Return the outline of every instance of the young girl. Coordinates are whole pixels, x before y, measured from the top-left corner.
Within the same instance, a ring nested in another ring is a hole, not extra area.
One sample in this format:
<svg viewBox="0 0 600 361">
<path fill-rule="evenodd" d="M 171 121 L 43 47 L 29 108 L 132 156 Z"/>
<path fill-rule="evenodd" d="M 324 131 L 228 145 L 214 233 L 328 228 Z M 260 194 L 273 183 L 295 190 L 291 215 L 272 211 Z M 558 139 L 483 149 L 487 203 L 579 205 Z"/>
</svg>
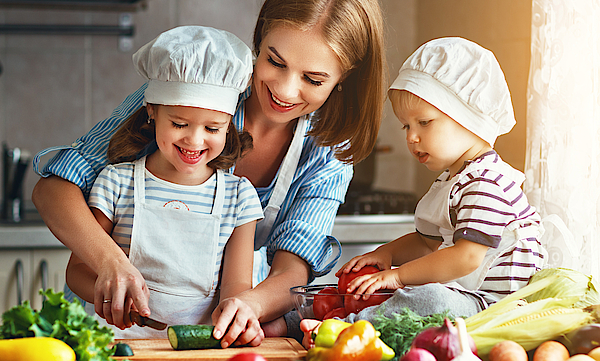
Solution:
<svg viewBox="0 0 600 361">
<path fill-rule="evenodd" d="M 455 316 L 468 317 L 484 309 L 490 304 L 526 285 L 530 277 L 545 264 L 545 252 L 540 243 L 540 218 L 520 188 L 525 176 L 502 160 L 492 147 L 498 135 L 508 133 L 515 123 L 509 90 L 498 62 L 491 52 L 472 42 L 461 38 L 441 38 L 426 43 L 407 59 L 390 89 L 389 96 L 396 116 L 404 126 L 408 148 L 415 157 L 430 170 L 443 172 L 419 202 L 415 214 L 416 231 L 379 247 L 375 251 L 353 258 L 338 271 L 337 275 L 357 271 L 367 265 L 376 265 L 382 272 L 356 277 L 344 291 L 362 294 L 384 289 L 397 290 L 382 306 L 369 308 L 348 317 L 349 321 L 371 317 L 381 310 L 387 315 L 407 307 L 423 316 L 448 311 Z M 316 325 L 308 320 L 302 326 L 305 332 Z"/>
<path fill-rule="evenodd" d="M 144 277 L 149 294 L 149 304 L 153 319 L 169 324 L 188 324 L 211 323 L 211 314 L 220 297 L 230 297 L 251 288 L 254 231 L 257 220 L 262 218 L 262 209 L 255 189 L 248 180 L 225 172 L 253 143 L 247 132 L 239 135 L 231 121 L 240 93 L 246 89 L 252 70 L 252 58 L 249 48 L 232 34 L 207 27 L 187 26 L 164 32 L 133 55 L 136 70 L 148 80 L 144 106 L 131 116 L 111 139 L 108 151 L 110 164 L 100 173 L 93 186 L 88 202 L 97 220 L 121 248 Z M 67 268 L 67 282 L 71 290 L 89 303 L 86 307 L 105 317 L 111 325 L 111 298 L 98 299 L 94 293 L 95 272 L 73 254 Z M 117 338 L 166 337 L 166 332 L 134 326 L 123 331 L 115 330 Z M 136 160 L 136 155 L 147 146 L 158 148 L 147 156 Z M 125 324 L 130 327 L 129 313 L 133 300 L 128 298 L 125 305 Z"/>
</svg>

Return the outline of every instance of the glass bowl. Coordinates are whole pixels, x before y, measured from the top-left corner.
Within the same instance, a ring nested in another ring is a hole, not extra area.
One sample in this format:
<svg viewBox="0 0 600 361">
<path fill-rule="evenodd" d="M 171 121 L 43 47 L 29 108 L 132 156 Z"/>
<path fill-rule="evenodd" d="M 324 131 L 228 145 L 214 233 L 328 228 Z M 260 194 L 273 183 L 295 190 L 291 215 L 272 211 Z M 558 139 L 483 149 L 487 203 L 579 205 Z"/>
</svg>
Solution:
<svg viewBox="0 0 600 361">
<path fill-rule="evenodd" d="M 364 308 L 380 304 L 392 296 L 394 292 L 393 290 L 384 290 L 371 294 L 368 300 L 363 300 L 362 297 L 358 300 L 355 299 L 356 294 L 337 294 L 323 293 L 325 288 L 334 288 L 337 292 L 337 284 L 324 284 L 320 285 L 309 285 L 292 287 L 290 291 L 297 311 L 302 318 L 322 320 L 327 311 L 338 308 L 343 308 L 344 312 L 331 314 L 341 318 L 351 313 L 357 313 Z"/>
</svg>

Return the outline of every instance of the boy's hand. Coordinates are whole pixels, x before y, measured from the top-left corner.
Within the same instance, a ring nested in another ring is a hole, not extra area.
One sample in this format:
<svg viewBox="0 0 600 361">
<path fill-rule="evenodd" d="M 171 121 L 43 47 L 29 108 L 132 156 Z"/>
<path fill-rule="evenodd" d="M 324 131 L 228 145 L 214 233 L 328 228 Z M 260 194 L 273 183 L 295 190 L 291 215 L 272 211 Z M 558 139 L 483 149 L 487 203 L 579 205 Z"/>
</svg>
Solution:
<svg viewBox="0 0 600 361">
<path fill-rule="evenodd" d="M 339 278 L 343 274 L 341 273 L 357 272 L 364 267 L 368 265 L 372 265 L 375 266 L 381 270 L 389 270 L 391 267 L 391 263 L 392 259 L 391 255 L 385 252 L 378 252 L 379 249 L 370 252 L 353 258 L 349 261 L 337 271 L 335 275 Z"/>
<path fill-rule="evenodd" d="M 314 341 L 312 338 L 312 332 L 318 330 L 318 329 L 322 323 L 322 321 L 311 319 L 303 319 L 300 323 L 300 329 L 303 331 L 304 335 L 302 342 L 302 344 L 307 350 L 315 346 Z"/>
<path fill-rule="evenodd" d="M 351 281 L 348 286 L 348 291 L 359 294 L 371 294 L 376 292 L 377 290 L 384 289 L 391 290 L 400 289 L 405 287 L 400 278 L 400 273 L 398 269 L 390 269 L 388 270 L 360 276 Z M 362 299 L 367 300 L 370 296 L 364 295 Z M 361 296 L 353 296 L 358 299 Z"/>
</svg>

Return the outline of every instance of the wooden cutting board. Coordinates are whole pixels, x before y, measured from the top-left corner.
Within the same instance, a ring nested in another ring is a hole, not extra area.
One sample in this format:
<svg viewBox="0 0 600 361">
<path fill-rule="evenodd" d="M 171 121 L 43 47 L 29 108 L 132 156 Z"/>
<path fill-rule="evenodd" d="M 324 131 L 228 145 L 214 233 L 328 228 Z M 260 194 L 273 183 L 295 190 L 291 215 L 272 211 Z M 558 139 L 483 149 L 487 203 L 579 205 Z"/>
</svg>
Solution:
<svg viewBox="0 0 600 361">
<path fill-rule="evenodd" d="M 134 352 L 134 356 L 126 357 L 114 357 L 115 360 L 122 360 L 127 359 L 133 361 L 149 360 L 147 361 L 160 360 L 197 361 L 208 360 L 227 360 L 231 357 L 239 353 L 250 352 L 260 354 L 269 361 L 282 361 L 303 360 L 307 352 L 295 339 L 289 338 L 276 338 L 265 338 L 260 346 L 254 347 L 238 347 L 223 349 L 191 350 L 183 350 L 177 351 L 173 349 L 167 339 L 138 339 L 116 340 L 128 344 Z"/>
</svg>

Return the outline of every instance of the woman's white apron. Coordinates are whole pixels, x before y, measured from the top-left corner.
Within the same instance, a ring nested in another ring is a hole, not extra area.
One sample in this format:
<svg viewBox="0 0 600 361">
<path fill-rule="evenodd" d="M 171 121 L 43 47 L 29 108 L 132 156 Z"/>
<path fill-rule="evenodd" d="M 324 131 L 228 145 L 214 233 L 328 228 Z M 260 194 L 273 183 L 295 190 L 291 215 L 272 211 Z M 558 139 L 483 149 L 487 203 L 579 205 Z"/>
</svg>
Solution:
<svg viewBox="0 0 600 361">
<path fill-rule="evenodd" d="M 264 217 L 256 226 L 255 242 L 253 282 L 253 287 L 255 286 L 267 277 L 269 270 L 267 262 L 265 245 L 270 234 L 280 209 L 293 181 L 299 161 L 308 124 L 308 115 L 299 118 L 297 124 L 292 141 L 280 167 L 273 191 L 266 208 L 263 209 Z"/>
</svg>

